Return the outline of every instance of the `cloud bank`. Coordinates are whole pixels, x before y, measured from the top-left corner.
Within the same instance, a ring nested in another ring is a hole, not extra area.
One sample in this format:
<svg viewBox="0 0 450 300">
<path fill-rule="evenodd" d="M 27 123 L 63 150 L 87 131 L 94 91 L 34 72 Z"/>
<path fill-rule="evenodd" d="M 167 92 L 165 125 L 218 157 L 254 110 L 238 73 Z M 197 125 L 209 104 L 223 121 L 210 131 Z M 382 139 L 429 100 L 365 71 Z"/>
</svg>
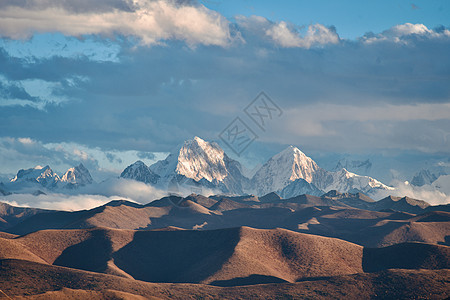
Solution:
<svg viewBox="0 0 450 300">
<path fill-rule="evenodd" d="M 0 196 L 0 201 L 16 206 L 21 206 L 48 209 L 72 211 L 86 209 L 91 209 L 105 204 L 114 200 L 126 200 L 142 204 L 146 204 L 168 195 L 167 191 L 160 190 L 144 183 L 131 180 L 112 178 L 103 182 L 82 187 L 75 190 L 60 190 L 53 192 L 44 189 L 46 193 L 37 195 L 26 193 L 16 193 L 6 196 Z"/>
<path fill-rule="evenodd" d="M 115 34 L 138 37 L 144 45 L 155 44 L 165 40 L 172 39 L 181 40 L 193 46 L 197 44 L 226 46 L 231 40 L 228 20 L 218 13 L 208 9 L 202 5 L 187 1 L 150 1 L 146 0 L 122 1 L 95 1 L 95 3 L 88 1 L 51 1 L 29 0 L 25 1 L 3 1 L 0 7 L 0 35 L 15 39 L 23 39 L 31 37 L 34 33 L 52 32 L 57 31 L 67 35 L 79 36 L 94 34 L 98 34 L 112 37 Z"/>
</svg>

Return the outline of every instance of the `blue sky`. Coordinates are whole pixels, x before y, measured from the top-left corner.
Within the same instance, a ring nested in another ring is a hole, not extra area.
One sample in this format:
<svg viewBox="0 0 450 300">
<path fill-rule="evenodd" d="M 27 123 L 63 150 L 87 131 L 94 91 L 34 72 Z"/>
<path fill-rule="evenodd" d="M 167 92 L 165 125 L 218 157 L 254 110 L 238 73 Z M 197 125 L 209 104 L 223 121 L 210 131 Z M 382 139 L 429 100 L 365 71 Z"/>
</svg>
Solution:
<svg viewBox="0 0 450 300">
<path fill-rule="evenodd" d="M 388 181 L 396 174 L 407 180 L 420 168 L 447 162 L 450 156 L 450 5 L 448 1 L 199 1 L 145 1 L 110 0 L 31 1 L 2 1 L 0 7 L 0 177 L 8 177 L 20 168 L 49 164 L 59 172 L 81 161 L 100 179 L 116 174 L 138 158 L 150 163 L 162 157 L 181 142 L 196 135 L 208 140 L 219 140 L 218 134 L 237 116 L 250 123 L 243 110 L 263 89 L 283 111 L 282 117 L 273 121 L 265 131 L 253 127 L 259 138 L 238 158 L 251 168 L 292 143 L 323 164 L 332 166 L 334 158 L 349 155 L 362 159 L 368 157 L 382 165 L 376 175 Z"/>
<path fill-rule="evenodd" d="M 366 1 L 342 1 L 322 0 L 314 1 L 292 0 L 279 1 L 257 0 L 246 0 L 242 1 L 236 0 L 223 1 L 215 0 L 206 0 L 200 2 L 209 8 L 219 11 L 228 18 L 232 18 L 237 15 L 249 16 L 254 15 L 263 16 L 274 21 L 286 21 L 301 25 L 305 25 L 317 23 L 334 26 L 339 29 L 339 35 L 343 38 L 353 39 L 361 36 L 368 32 L 380 32 L 397 24 L 410 23 L 421 23 L 431 28 L 448 23 L 450 18 L 450 3 L 444 0 L 436 1 L 416 1 L 394 0 Z"/>
</svg>

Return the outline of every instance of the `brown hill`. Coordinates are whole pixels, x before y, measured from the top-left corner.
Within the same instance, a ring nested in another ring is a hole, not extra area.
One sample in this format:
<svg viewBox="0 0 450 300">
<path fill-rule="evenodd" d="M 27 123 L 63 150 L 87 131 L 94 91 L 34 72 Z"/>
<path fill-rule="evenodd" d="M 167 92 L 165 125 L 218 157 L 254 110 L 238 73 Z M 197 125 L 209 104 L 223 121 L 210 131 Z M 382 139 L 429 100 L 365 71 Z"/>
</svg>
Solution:
<svg viewBox="0 0 450 300">
<path fill-rule="evenodd" d="M 259 196 L 259 201 L 263 203 L 272 203 L 278 201 L 280 201 L 282 199 L 277 193 L 273 192 L 272 192 L 260 197 Z"/>
<path fill-rule="evenodd" d="M 44 260 L 25 247 L 22 243 L 12 239 L 6 239 L 0 238 L 0 260 L 7 259 L 19 259 L 36 262 L 42 263 L 46 263 Z"/>
<path fill-rule="evenodd" d="M 450 245 L 448 237 L 450 230 L 450 222 L 409 222 L 409 220 L 403 221 L 397 221 L 383 220 L 375 225 L 364 230 L 365 235 L 361 238 L 361 244 L 373 247 L 382 247 L 407 242 L 420 242 L 436 244 Z"/>
<path fill-rule="evenodd" d="M 30 217 L 44 212 L 48 212 L 48 210 L 34 208 L 22 207 L 18 207 L 12 206 L 6 203 L 0 202 L 0 231 L 13 226 L 25 220 Z"/>
<path fill-rule="evenodd" d="M 80 230 L 44 230 L 13 239 L 0 239 L 0 259 L 21 259 L 90 271 L 98 272 L 153 282 L 208 283 L 222 286 L 276 282 L 294 282 L 301 279 L 359 273 L 374 260 L 376 264 L 383 265 L 381 269 L 393 267 L 409 268 L 410 265 L 392 266 L 378 263 L 376 253 L 382 253 L 381 257 L 398 255 L 403 248 L 408 253 L 418 252 L 422 255 L 408 256 L 409 263 L 416 268 L 445 268 L 448 264 L 448 247 L 419 244 L 402 244 L 397 247 L 384 248 L 378 252 L 374 250 L 363 250 L 361 246 L 342 240 L 295 232 L 283 229 L 266 230 L 242 227 L 236 228 L 203 231 L 178 229 L 150 231 L 116 230 L 103 228 Z M 436 260 L 437 252 L 446 254 L 440 256 L 440 262 L 434 264 L 423 262 Z M 365 271 L 372 271 L 370 266 Z"/>
<path fill-rule="evenodd" d="M 450 223 L 444 218 L 437 218 L 434 216 L 428 215 L 429 222 L 421 222 L 422 216 L 417 216 L 410 214 L 394 212 L 380 212 L 350 209 L 327 207 L 321 207 L 320 210 L 313 213 L 302 214 L 303 211 L 296 212 L 293 217 L 287 220 L 290 227 L 294 226 L 294 222 L 298 224 L 298 231 L 325 236 L 335 237 L 349 241 L 368 247 L 383 247 L 406 242 L 422 242 L 436 244 L 450 245 L 450 241 L 448 237 L 450 234 Z M 436 221 L 441 222 L 431 222 L 431 220 Z M 431 214 L 440 214 L 436 212 Z"/>
<path fill-rule="evenodd" d="M 272 282 L 287 281 L 294 282 L 300 278 L 358 273 L 362 271 L 362 247 L 345 241 L 298 233 L 282 229 L 262 230 L 243 227 L 208 231 L 177 230 L 173 231 L 142 231 L 116 230 L 100 228 L 85 230 L 46 230 L 33 233 L 12 240 L 0 239 L 3 248 L 9 249 L 11 243 L 17 248 L 23 247 L 31 252 L 2 257 L 36 261 L 84 270 L 106 273 L 154 282 L 178 282 L 232 284 L 234 278 L 248 278 L 249 282 Z"/>
<path fill-rule="evenodd" d="M 356 273 L 361 271 L 362 247 L 340 240 L 302 234 L 282 229 L 266 230 L 260 230 L 245 227 L 210 231 L 185 231 L 163 232 L 146 231 L 136 232 L 133 241 L 115 254 L 114 258 L 117 266 L 137 279 L 154 282 L 175 282 L 208 283 L 217 282 L 223 285 L 235 278 L 247 278 L 251 276 L 259 275 L 259 279 L 281 280 L 293 282 L 300 278 L 307 277 L 325 276 Z"/>
<path fill-rule="evenodd" d="M 159 218 L 169 212 L 172 207 L 154 207 L 141 205 L 127 201 L 121 200 L 119 201 L 113 201 L 105 205 L 89 210 L 85 210 L 72 212 L 62 211 L 51 211 L 44 213 L 37 214 L 12 227 L 7 229 L 8 232 L 19 234 L 25 234 L 39 230 L 52 229 L 79 229 L 99 227 L 105 227 L 123 229 L 134 229 L 147 228 L 151 223 L 152 218 Z"/>
<path fill-rule="evenodd" d="M 220 200 L 209 209 L 213 210 L 218 211 L 220 212 L 237 209 L 246 208 L 250 208 L 251 206 L 245 203 L 239 202 L 234 201 L 227 198 L 223 198 Z"/>
<path fill-rule="evenodd" d="M 426 244 L 422 243 L 404 243 L 382 248 L 364 248 L 363 267 L 365 272 L 374 272 L 386 269 L 450 269 L 450 247 Z"/>
<path fill-rule="evenodd" d="M 322 199 L 326 199 L 339 201 L 339 202 L 351 207 L 356 208 L 362 209 L 371 210 L 375 201 L 366 195 L 362 193 L 340 193 L 335 190 L 332 190 L 327 193 L 321 196 Z"/>
<path fill-rule="evenodd" d="M 171 226 L 186 229 L 207 230 L 245 226 L 264 229 L 283 228 L 300 232 L 338 238 L 369 247 L 379 247 L 392 245 L 398 243 L 414 241 L 450 245 L 450 218 L 446 212 L 427 212 L 421 215 L 399 211 L 390 208 L 381 211 L 356 209 L 342 202 L 350 198 L 371 205 L 380 205 L 365 198 L 363 194 L 340 194 L 331 192 L 322 197 L 304 195 L 289 199 L 276 199 L 271 202 L 261 202 L 253 196 L 229 197 L 222 196 L 206 197 L 199 195 L 192 195 L 185 198 L 174 196 L 166 197 L 146 205 L 141 205 L 123 200 L 113 201 L 103 206 L 89 210 L 72 212 L 50 211 L 31 216 L 14 226 L 5 230 L 14 234 L 24 234 L 45 229 L 83 229 L 101 227 L 136 230 L 165 228 Z M 391 198 L 384 203 L 406 203 L 408 208 L 414 201 L 408 198 Z M 421 206 L 411 206 L 423 212 Z"/>
<path fill-rule="evenodd" d="M 426 202 L 422 200 L 413 199 L 408 197 L 399 197 L 389 196 L 373 203 L 373 208 L 371 209 L 378 210 L 382 210 L 389 209 L 417 214 L 418 213 L 423 213 L 425 209 L 431 206 Z"/>
<path fill-rule="evenodd" d="M 450 297 L 448 286 L 450 282 L 450 270 L 388 270 L 375 273 L 367 273 L 330 277 L 292 283 L 283 283 L 228 287 L 221 287 L 197 284 L 184 284 L 150 283 L 114 276 L 18 260 L 0 260 L 0 289 L 11 298 L 21 299 L 142 299 L 135 297 L 139 296 L 149 299 L 298 299 L 372 299 L 376 298 L 393 299 L 442 299 Z"/>
</svg>

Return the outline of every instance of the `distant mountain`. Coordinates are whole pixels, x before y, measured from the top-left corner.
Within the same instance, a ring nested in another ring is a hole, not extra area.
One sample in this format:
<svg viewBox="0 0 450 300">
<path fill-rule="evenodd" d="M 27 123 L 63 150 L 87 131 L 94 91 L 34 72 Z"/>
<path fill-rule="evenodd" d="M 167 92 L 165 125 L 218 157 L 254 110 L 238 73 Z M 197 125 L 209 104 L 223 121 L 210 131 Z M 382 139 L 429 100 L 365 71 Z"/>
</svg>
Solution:
<svg viewBox="0 0 450 300">
<path fill-rule="evenodd" d="M 358 175 L 350 172 L 343 168 L 342 170 L 334 172 L 330 172 L 332 179 L 332 183 L 328 185 L 325 189 L 327 191 L 332 190 L 336 190 L 340 192 L 360 192 L 368 194 L 372 194 L 378 190 L 394 190 L 394 188 L 388 186 L 371 177 Z"/>
<path fill-rule="evenodd" d="M 410 183 L 413 185 L 418 186 L 428 185 L 436 181 L 439 176 L 433 173 L 426 169 L 424 169 L 415 174 Z"/>
<path fill-rule="evenodd" d="M 369 159 L 365 160 L 353 160 L 346 158 L 342 158 L 344 159 L 340 159 L 336 165 L 332 170 L 333 171 L 338 171 L 344 169 L 354 173 L 358 173 L 360 174 L 367 175 L 369 174 L 372 167 L 372 163 Z"/>
<path fill-rule="evenodd" d="M 55 187 L 60 180 L 60 178 L 48 165 L 44 167 L 40 166 L 37 166 L 33 168 L 27 169 L 23 169 L 19 170 L 17 174 L 14 178 L 9 181 L 12 183 L 37 183 L 44 187 L 51 188 Z"/>
<path fill-rule="evenodd" d="M 314 184 L 310 183 L 305 180 L 301 178 L 299 178 L 289 184 L 280 191 L 277 192 L 281 197 L 287 199 L 287 198 L 291 198 L 299 195 L 306 194 L 316 196 L 320 196 L 324 194 L 324 191 L 321 190 L 317 188 Z"/>
<path fill-rule="evenodd" d="M 431 185 L 435 182 L 442 177 L 449 175 L 449 167 L 441 166 L 437 166 L 427 169 L 423 169 L 416 173 L 410 182 L 412 185 L 417 186 Z"/>
<path fill-rule="evenodd" d="M 441 175 L 437 180 L 433 182 L 431 186 L 436 190 L 443 193 L 447 195 L 450 195 L 450 175 Z"/>
<path fill-rule="evenodd" d="M 183 189 L 192 190 L 190 191 L 200 193 L 202 188 L 215 189 L 225 193 L 238 194 L 242 194 L 248 184 L 248 179 L 243 175 L 240 163 L 228 157 L 225 153 L 216 143 L 212 143 L 205 141 L 196 136 L 194 139 L 186 141 L 180 148 L 170 154 L 166 159 L 159 161 L 147 168 L 142 162 L 138 162 L 126 168 L 120 177 L 127 178 L 154 184 L 160 188 L 176 193 Z"/>
<path fill-rule="evenodd" d="M 363 176 L 355 174 L 343 169 L 333 172 L 327 171 L 318 166 L 317 163 L 294 146 L 290 146 L 271 158 L 256 173 L 251 181 L 251 185 L 255 190 L 258 195 L 263 195 L 276 190 L 283 198 L 292 197 L 306 193 L 319 196 L 325 192 L 332 190 L 337 190 L 341 192 L 361 192 L 370 194 L 374 193 L 378 190 L 392 190 L 394 189 L 368 176 Z"/>
<path fill-rule="evenodd" d="M 70 184 L 70 186 L 82 186 L 93 183 L 93 180 L 87 168 L 81 163 L 77 166 L 69 169 L 68 170 L 61 178 L 60 181 L 61 183 Z"/>
<path fill-rule="evenodd" d="M 68 169 L 61 177 L 52 170 L 48 165 L 44 167 L 38 166 L 28 169 L 23 169 L 19 170 L 16 176 L 10 180 L 10 182 L 2 185 L 10 191 L 17 191 L 25 189 L 31 190 L 31 193 L 36 193 L 39 191 L 40 194 L 45 193 L 39 190 L 42 188 L 53 190 L 60 188 L 75 188 L 93 183 L 94 182 L 88 170 L 81 162 L 79 165 Z"/>
<path fill-rule="evenodd" d="M 1 181 L 0 183 L 0 196 L 4 196 L 12 194 L 11 193 L 7 191 L 6 187 Z"/>
<path fill-rule="evenodd" d="M 302 179 L 309 183 L 321 182 L 321 186 L 326 186 L 331 183 L 332 179 L 328 172 L 318 166 L 311 158 L 307 156 L 297 148 L 293 146 L 289 146 L 284 150 L 271 158 L 256 172 L 251 181 L 251 185 L 252 187 L 258 195 L 264 195 L 273 191 L 280 191 L 296 180 L 298 179 Z"/>
<path fill-rule="evenodd" d="M 251 179 L 244 176 L 243 168 L 240 163 L 228 157 L 224 151 L 215 143 L 210 143 L 196 136 L 194 139 L 186 141 L 180 148 L 173 152 L 165 159 L 157 162 L 149 167 L 139 160 L 122 171 L 121 177 L 149 183 L 172 193 L 202 193 L 202 189 L 209 189 L 229 194 L 240 195 L 252 193 L 262 196 L 274 191 L 283 198 L 288 198 L 303 194 L 307 194 L 319 196 L 330 190 L 337 190 L 341 192 L 361 192 L 370 194 L 380 190 L 393 190 L 390 187 L 368 176 L 362 176 L 349 172 L 345 168 L 332 173 L 317 165 L 315 161 L 306 155 L 296 147 L 290 146 L 281 152 L 275 155 L 259 168 Z M 369 160 L 363 164 L 370 164 Z"/>
<path fill-rule="evenodd" d="M 120 176 L 121 178 L 132 179 L 146 183 L 155 184 L 158 182 L 159 176 L 152 171 L 150 169 L 146 164 L 141 161 L 136 161 L 136 162 L 129 166 L 122 172 Z"/>
</svg>

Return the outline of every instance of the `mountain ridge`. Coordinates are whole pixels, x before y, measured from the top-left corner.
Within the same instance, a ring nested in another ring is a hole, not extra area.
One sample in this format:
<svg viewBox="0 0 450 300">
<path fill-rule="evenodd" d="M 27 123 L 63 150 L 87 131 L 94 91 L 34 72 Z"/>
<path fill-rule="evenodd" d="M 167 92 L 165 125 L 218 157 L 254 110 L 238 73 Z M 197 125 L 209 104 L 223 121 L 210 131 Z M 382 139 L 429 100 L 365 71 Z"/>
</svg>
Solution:
<svg viewBox="0 0 450 300">
<path fill-rule="evenodd" d="M 313 160 L 296 147 L 291 145 L 272 157 L 256 171 L 252 178 L 248 178 L 243 175 L 243 169 L 239 162 L 230 158 L 217 144 L 208 142 L 195 136 L 192 140 L 185 141 L 179 148 L 168 155 L 166 159 L 157 162 L 146 168 L 154 175 L 151 181 L 139 174 L 134 175 L 126 171 L 133 168 L 137 164 L 144 164 L 138 161 L 126 168 L 120 177 L 151 183 L 157 187 L 178 193 L 183 186 L 185 191 L 197 192 L 203 189 L 214 190 L 237 195 L 248 193 L 254 193 L 261 196 L 274 191 L 285 197 L 292 197 L 306 193 L 319 196 L 329 190 L 336 189 L 341 192 L 358 191 L 371 194 L 381 190 L 390 191 L 394 189 L 373 178 L 352 173 L 344 169 L 336 171 L 328 171 L 322 168 Z"/>
</svg>

